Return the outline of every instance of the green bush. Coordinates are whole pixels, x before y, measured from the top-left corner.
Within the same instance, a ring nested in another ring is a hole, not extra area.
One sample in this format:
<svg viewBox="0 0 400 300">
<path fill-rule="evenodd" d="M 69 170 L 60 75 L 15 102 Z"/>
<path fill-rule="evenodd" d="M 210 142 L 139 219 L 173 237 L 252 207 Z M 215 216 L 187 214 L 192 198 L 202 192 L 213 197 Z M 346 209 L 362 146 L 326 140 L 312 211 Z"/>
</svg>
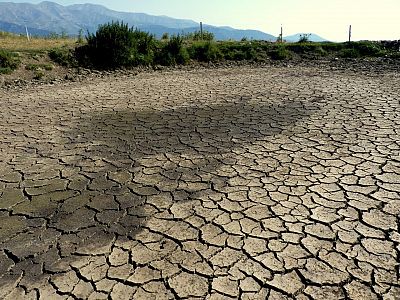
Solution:
<svg viewBox="0 0 400 300">
<path fill-rule="evenodd" d="M 387 55 L 391 58 L 398 59 L 400 59 L 400 52 L 392 52 Z"/>
<path fill-rule="evenodd" d="M 357 49 L 351 48 L 347 49 L 344 49 L 340 51 L 339 51 L 338 55 L 341 57 L 346 58 L 357 58 L 361 56 L 360 52 Z"/>
<path fill-rule="evenodd" d="M 45 77 L 45 73 L 43 71 L 37 70 L 36 69 L 33 79 L 38 80 L 43 79 L 41 78 Z"/>
<path fill-rule="evenodd" d="M 299 43 L 287 44 L 285 47 L 289 50 L 295 53 L 302 54 L 306 53 L 315 52 L 316 48 L 320 47 L 319 46 L 319 45 L 314 43 L 308 42 L 297 42 Z"/>
<path fill-rule="evenodd" d="M 11 74 L 13 71 L 14 70 L 8 67 L 0 67 L 0 74 Z"/>
<path fill-rule="evenodd" d="M 0 48 L 0 73 L 3 74 L 10 74 L 13 70 L 17 69 L 20 63 L 20 60 L 19 60 L 17 55 L 16 54 L 6 50 L 1 50 Z"/>
<path fill-rule="evenodd" d="M 229 60 L 239 61 L 246 60 L 247 58 L 246 52 L 243 51 L 238 49 L 231 49 L 233 50 L 226 53 L 222 52 L 225 58 Z"/>
<path fill-rule="evenodd" d="M 41 67 L 42 68 L 47 71 L 49 71 L 53 70 L 54 66 L 53 68 L 53 65 L 49 64 L 42 64 Z"/>
<path fill-rule="evenodd" d="M 341 43 L 325 42 L 320 42 L 322 43 L 318 43 L 321 48 L 325 51 L 330 52 L 337 52 L 345 48 L 345 43 Z"/>
<path fill-rule="evenodd" d="M 79 29 L 78 35 L 77 44 L 83 44 L 84 42 L 83 33 L 83 29 Z"/>
<path fill-rule="evenodd" d="M 156 42 L 154 36 L 142 31 L 133 29 L 133 27 L 129 28 L 128 25 L 121 22 L 114 22 L 100 25 L 95 34 L 88 34 L 87 38 L 87 45 L 76 48 L 76 57 L 81 64 L 88 64 L 98 68 L 116 68 L 152 64 L 154 57 L 154 51 L 156 47 Z"/>
<path fill-rule="evenodd" d="M 327 51 L 324 50 L 321 46 L 317 46 L 315 49 L 315 54 L 319 56 L 323 56 L 327 55 Z"/>
<path fill-rule="evenodd" d="M 201 31 L 197 31 L 190 33 L 184 34 L 183 38 L 186 40 L 195 41 L 213 41 L 215 37 L 214 34 L 208 31 L 204 30 L 202 34 Z"/>
<path fill-rule="evenodd" d="M 169 40 L 170 36 L 169 38 L 169 33 L 164 33 L 161 38 L 161 40 Z"/>
<path fill-rule="evenodd" d="M 49 58 L 54 62 L 60 65 L 67 67 L 75 66 L 76 64 L 74 54 L 72 50 L 68 48 L 63 47 L 61 48 L 57 48 L 53 49 L 48 52 Z"/>
<path fill-rule="evenodd" d="M 306 42 L 297 42 L 299 43 L 294 43 L 285 45 L 286 49 L 292 52 L 302 55 L 302 54 L 318 56 L 324 56 L 328 53 L 324 49 L 320 43 Z"/>
<path fill-rule="evenodd" d="M 38 69 L 39 67 L 38 65 L 34 64 L 29 64 L 24 67 L 26 68 L 24 69 L 33 71 Z"/>
<path fill-rule="evenodd" d="M 387 53 L 381 43 L 366 41 L 360 41 L 362 42 L 357 42 L 343 43 L 342 46 L 343 47 L 339 52 L 339 56 L 347 58 L 370 57 L 378 57 L 383 56 Z"/>
<path fill-rule="evenodd" d="M 220 50 L 217 46 L 215 42 L 205 41 L 207 42 L 201 41 L 197 42 L 195 42 L 190 46 L 188 50 L 189 52 L 190 58 L 203 62 L 214 62 L 219 60 L 223 58 L 223 56 Z"/>
<path fill-rule="evenodd" d="M 173 35 L 166 43 L 162 44 L 158 53 L 156 57 L 155 62 L 167 66 L 181 64 L 186 64 L 190 58 L 186 48 L 185 48 L 183 44 L 183 40 L 182 36 L 178 35 Z"/>
<path fill-rule="evenodd" d="M 298 42 L 299 43 L 305 43 L 309 42 L 309 37 L 310 39 L 311 34 L 300 34 L 300 36 Z"/>
<path fill-rule="evenodd" d="M 361 56 L 376 57 L 384 55 L 384 51 L 383 47 L 380 43 L 365 41 L 360 41 L 362 42 L 357 42 L 349 43 L 349 47 L 350 47 L 357 50 Z"/>
<path fill-rule="evenodd" d="M 292 55 L 285 46 L 281 45 L 279 45 L 275 47 L 269 53 L 270 57 L 274 60 L 284 60 L 289 59 L 293 56 Z"/>
<path fill-rule="evenodd" d="M 47 71 L 51 71 L 53 69 L 53 65 L 49 64 L 29 64 L 25 66 L 26 71 L 27 70 L 36 71 L 42 69 L 46 70 Z"/>
<path fill-rule="evenodd" d="M 222 54 L 224 59 L 229 60 L 239 61 L 246 60 L 256 60 L 258 51 L 256 49 L 258 48 L 256 43 L 254 42 L 223 42 L 219 44 L 220 53 L 221 52 Z"/>
<path fill-rule="evenodd" d="M 134 55 L 133 60 L 133 65 L 149 65 L 153 64 L 154 58 L 155 53 L 154 52 L 156 45 L 156 41 L 153 35 L 139 30 L 134 30 L 132 36 L 134 44 L 133 51 Z"/>
</svg>

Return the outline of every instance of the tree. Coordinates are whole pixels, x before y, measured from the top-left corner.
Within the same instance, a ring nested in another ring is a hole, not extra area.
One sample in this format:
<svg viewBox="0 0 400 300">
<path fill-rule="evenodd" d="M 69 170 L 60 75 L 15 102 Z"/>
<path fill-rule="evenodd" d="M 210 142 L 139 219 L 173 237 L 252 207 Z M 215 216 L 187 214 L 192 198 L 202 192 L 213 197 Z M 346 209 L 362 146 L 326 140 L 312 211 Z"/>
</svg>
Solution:
<svg viewBox="0 0 400 300">
<path fill-rule="evenodd" d="M 310 38 L 311 34 L 300 34 L 300 37 L 298 43 L 304 43 L 309 42 L 309 36 Z"/>
</svg>

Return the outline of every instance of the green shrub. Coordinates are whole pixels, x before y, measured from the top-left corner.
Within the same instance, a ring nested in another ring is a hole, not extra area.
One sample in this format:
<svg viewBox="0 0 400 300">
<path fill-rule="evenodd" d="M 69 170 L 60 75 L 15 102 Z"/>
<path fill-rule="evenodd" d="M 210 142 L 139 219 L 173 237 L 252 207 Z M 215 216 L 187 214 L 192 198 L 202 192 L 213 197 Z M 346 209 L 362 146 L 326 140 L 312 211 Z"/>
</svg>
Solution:
<svg viewBox="0 0 400 300">
<path fill-rule="evenodd" d="M 214 34 L 208 31 L 204 30 L 202 34 L 201 31 L 195 31 L 191 33 L 184 34 L 183 37 L 185 40 L 196 41 L 213 41 L 215 37 Z"/>
<path fill-rule="evenodd" d="M 308 42 L 298 42 L 300 43 L 287 44 L 285 47 L 289 50 L 295 53 L 302 54 L 307 53 L 314 52 L 319 45 L 314 43 Z"/>
<path fill-rule="evenodd" d="M 169 33 L 164 33 L 161 38 L 161 40 L 169 40 Z"/>
<path fill-rule="evenodd" d="M 47 71 L 51 71 L 53 69 L 53 65 L 49 64 L 29 64 L 25 66 L 26 71 L 27 70 L 36 71 L 42 69 L 46 70 Z"/>
<path fill-rule="evenodd" d="M 350 49 L 344 49 L 340 51 L 338 53 L 340 57 L 347 58 L 357 58 L 361 56 L 359 51 L 358 50 L 353 48 L 348 48 Z"/>
<path fill-rule="evenodd" d="M 284 60 L 289 59 L 293 56 L 292 55 L 285 46 L 281 45 L 279 45 L 272 49 L 272 51 L 269 52 L 270 57 L 274 60 Z"/>
<path fill-rule="evenodd" d="M 298 42 L 299 43 L 305 43 L 309 42 L 309 37 L 310 39 L 311 34 L 300 34 L 300 36 Z"/>
<path fill-rule="evenodd" d="M 139 30 L 135 30 L 132 34 L 133 42 L 133 51 L 134 55 L 133 60 L 133 65 L 149 65 L 153 64 L 154 56 L 154 52 L 156 45 L 156 41 L 153 35 Z"/>
<path fill-rule="evenodd" d="M 198 42 L 195 42 L 190 46 L 188 50 L 189 52 L 190 58 L 203 62 L 214 62 L 223 58 L 223 56 L 220 50 L 217 46 L 215 42 L 205 41 L 207 42 L 201 41 Z"/>
<path fill-rule="evenodd" d="M 339 56 L 344 57 L 350 58 L 367 57 L 376 57 L 383 56 L 387 53 L 386 52 L 382 44 L 376 42 L 364 41 L 360 41 L 362 42 L 357 42 L 343 43 L 342 45 L 342 49 L 338 52 Z"/>
<path fill-rule="evenodd" d="M 392 52 L 387 55 L 391 58 L 398 59 L 400 59 L 400 52 Z"/>
<path fill-rule="evenodd" d="M 11 74 L 13 71 L 14 70 L 8 67 L 0 67 L 0 74 Z"/>
<path fill-rule="evenodd" d="M 50 71 L 54 69 L 52 68 L 54 68 L 52 64 L 43 64 L 39 65 L 42 66 L 40 67 L 47 71 Z"/>
<path fill-rule="evenodd" d="M 238 49 L 233 49 L 233 50 L 227 53 L 226 54 L 227 59 L 230 60 L 239 61 L 246 60 L 247 57 L 246 52 L 243 51 Z"/>
<path fill-rule="evenodd" d="M 246 60 L 256 60 L 258 51 L 257 50 L 257 44 L 254 42 L 223 42 L 219 44 L 220 53 L 221 52 L 222 54 L 224 59 L 229 60 L 239 61 Z"/>
<path fill-rule="evenodd" d="M 60 48 L 57 48 L 53 49 L 48 52 L 49 58 L 54 62 L 60 65 L 67 67 L 75 66 L 77 64 L 76 63 L 73 51 L 71 49 L 64 47 Z"/>
<path fill-rule="evenodd" d="M 384 52 L 383 47 L 380 43 L 365 41 L 360 41 L 362 42 L 357 42 L 349 43 L 349 47 L 350 47 L 357 50 L 361 56 L 376 57 L 384 55 Z"/>
<path fill-rule="evenodd" d="M 156 47 L 156 42 L 153 35 L 129 27 L 122 22 L 113 22 L 104 25 L 100 25 L 95 34 L 88 34 L 87 38 L 87 45 L 77 47 L 75 53 L 78 60 L 81 64 L 88 64 L 100 68 L 115 68 L 142 65 L 147 65 L 153 63 L 154 55 L 154 51 Z"/>
<path fill-rule="evenodd" d="M 304 54 L 318 56 L 323 56 L 327 54 L 327 53 L 321 45 L 320 43 L 306 42 L 297 42 L 299 43 L 294 43 L 285 45 L 285 46 L 288 50 L 298 54 Z"/>
<path fill-rule="evenodd" d="M 0 48 L 0 73 L 5 74 L 10 74 L 13 70 L 17 69 L 20 63 L 20 60 L 19 60 L 17 55 L 16 54 L 6 50 L 1 50 Z"/>
<path fill-rule="evenodd" d="M 317 46 L 315 49 L 314 53 L 316 54 L 314 55 L 321 56 L 326 56 L 328 54 L 327 51 L 324 50 L 321 46 Z"/>
<path fill-rule="evenodd" d="M 39 70 L 36 70 L 34 75 L 33 79 L 38 80 L 42 79 L 45 75 L 43 71 Z"/>
<path fill-rule="evenodd" d="M 341 43 L 325 42 L 320 42 L 322 43 L 318 43 L 321 48 L 325 51 L 330 52 L 337 52 L 345 48 L 345 43 Z"/>
<path fill-rule="evenodd" d="M 185 48 L 183 44 L 183 40 L 182 36 L 178 35 L 173 35 L 166 43 L 162 44 L 158 53 L 156 57 L 155 62 L 167 66 L 181 64 L 186 64 L 190 58 L 186 48 Z"/>
<path fill-rule="evenodd" d="M 95 34 L 88 34 L 87 39 L 87 45 L 82 47 L 90 63 L 97 67 L 115 67 L 131 65 L 133 64 L 135 53 L 135 48 L 134 50 L 135 43 L 133 39 L 133 28 L 128 28 L 128 24 L 118 23 L 111 23 L 100 25 Z"/>
<path fill-rule="evenodd" d="M 84 42 L 83 33 L 83 29 L 79 29 L 78 35 L 77 44 L 83 44 Z"/>
<path fill-rule="evenodd" d="M 26 71 L 27 70 L 31 70 L 33 71 L 39 69 L 39 66 L 35 64 L 29 64 L 25 66 Z"/>
</svg>

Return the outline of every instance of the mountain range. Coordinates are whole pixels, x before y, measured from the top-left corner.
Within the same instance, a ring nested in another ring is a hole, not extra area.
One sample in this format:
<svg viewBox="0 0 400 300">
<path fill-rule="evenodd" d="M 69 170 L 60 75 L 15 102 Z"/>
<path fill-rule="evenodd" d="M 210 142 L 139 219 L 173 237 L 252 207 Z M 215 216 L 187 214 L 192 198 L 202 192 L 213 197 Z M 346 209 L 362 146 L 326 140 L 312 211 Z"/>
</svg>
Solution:
<svg viewBox="0 0 400 300">
<path fill-rule="evenodd" d="M 111 10 L 101 5 L 87 4 L 79 4 L 63 6 L 53 2 L 44 1 L 38 4 L 5 2 L 0 2 L 0 31 L 5 31 L 23 35 L 26 31 L 26 26 L 31 35 L 44 36 L 50 35 L 55 33 L 76 36 L 81 29 L 85 32 L 95 32 L 99 25 L 113 21 L 122 21 L 132 26 L 151 33 L 160 38 L 164 33 L 173 34 L 189 33 L 199 30 L 199 23 L 192 20 L 178 19 L 165 16 L 155 16 L 142 13 L 119 12 Z M 276 37 L 270 34 L 257 30 L 240 30 L 225 26 L 220 27 L 204 24 L 203 29 L 212 32 L 217 40 L 229 40 L 227 39 L 239 40 L 243 38 L 250 39 L 271 41 L 275 41 Z"/>
</svg>

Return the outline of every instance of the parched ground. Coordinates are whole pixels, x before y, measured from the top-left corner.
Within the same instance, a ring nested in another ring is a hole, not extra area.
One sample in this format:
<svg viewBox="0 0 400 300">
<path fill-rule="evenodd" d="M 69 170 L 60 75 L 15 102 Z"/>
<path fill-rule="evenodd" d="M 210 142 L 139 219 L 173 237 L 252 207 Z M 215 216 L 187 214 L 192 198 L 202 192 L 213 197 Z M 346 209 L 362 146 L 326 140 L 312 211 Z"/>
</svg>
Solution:
<svg viewBox="0 0 400 300">
<path fill-rule="evenodd" d="M 267 67 L 263 68 L 239 67 L 146 73 L 95 79 L 87 82 L 32 87 L 19 91 L 0 90 L 0 299 L 208 299 L 400 299 L 400 76 L 397 72 L 365 73 L 294 66 L 286 68 Z"/>
</svg>

